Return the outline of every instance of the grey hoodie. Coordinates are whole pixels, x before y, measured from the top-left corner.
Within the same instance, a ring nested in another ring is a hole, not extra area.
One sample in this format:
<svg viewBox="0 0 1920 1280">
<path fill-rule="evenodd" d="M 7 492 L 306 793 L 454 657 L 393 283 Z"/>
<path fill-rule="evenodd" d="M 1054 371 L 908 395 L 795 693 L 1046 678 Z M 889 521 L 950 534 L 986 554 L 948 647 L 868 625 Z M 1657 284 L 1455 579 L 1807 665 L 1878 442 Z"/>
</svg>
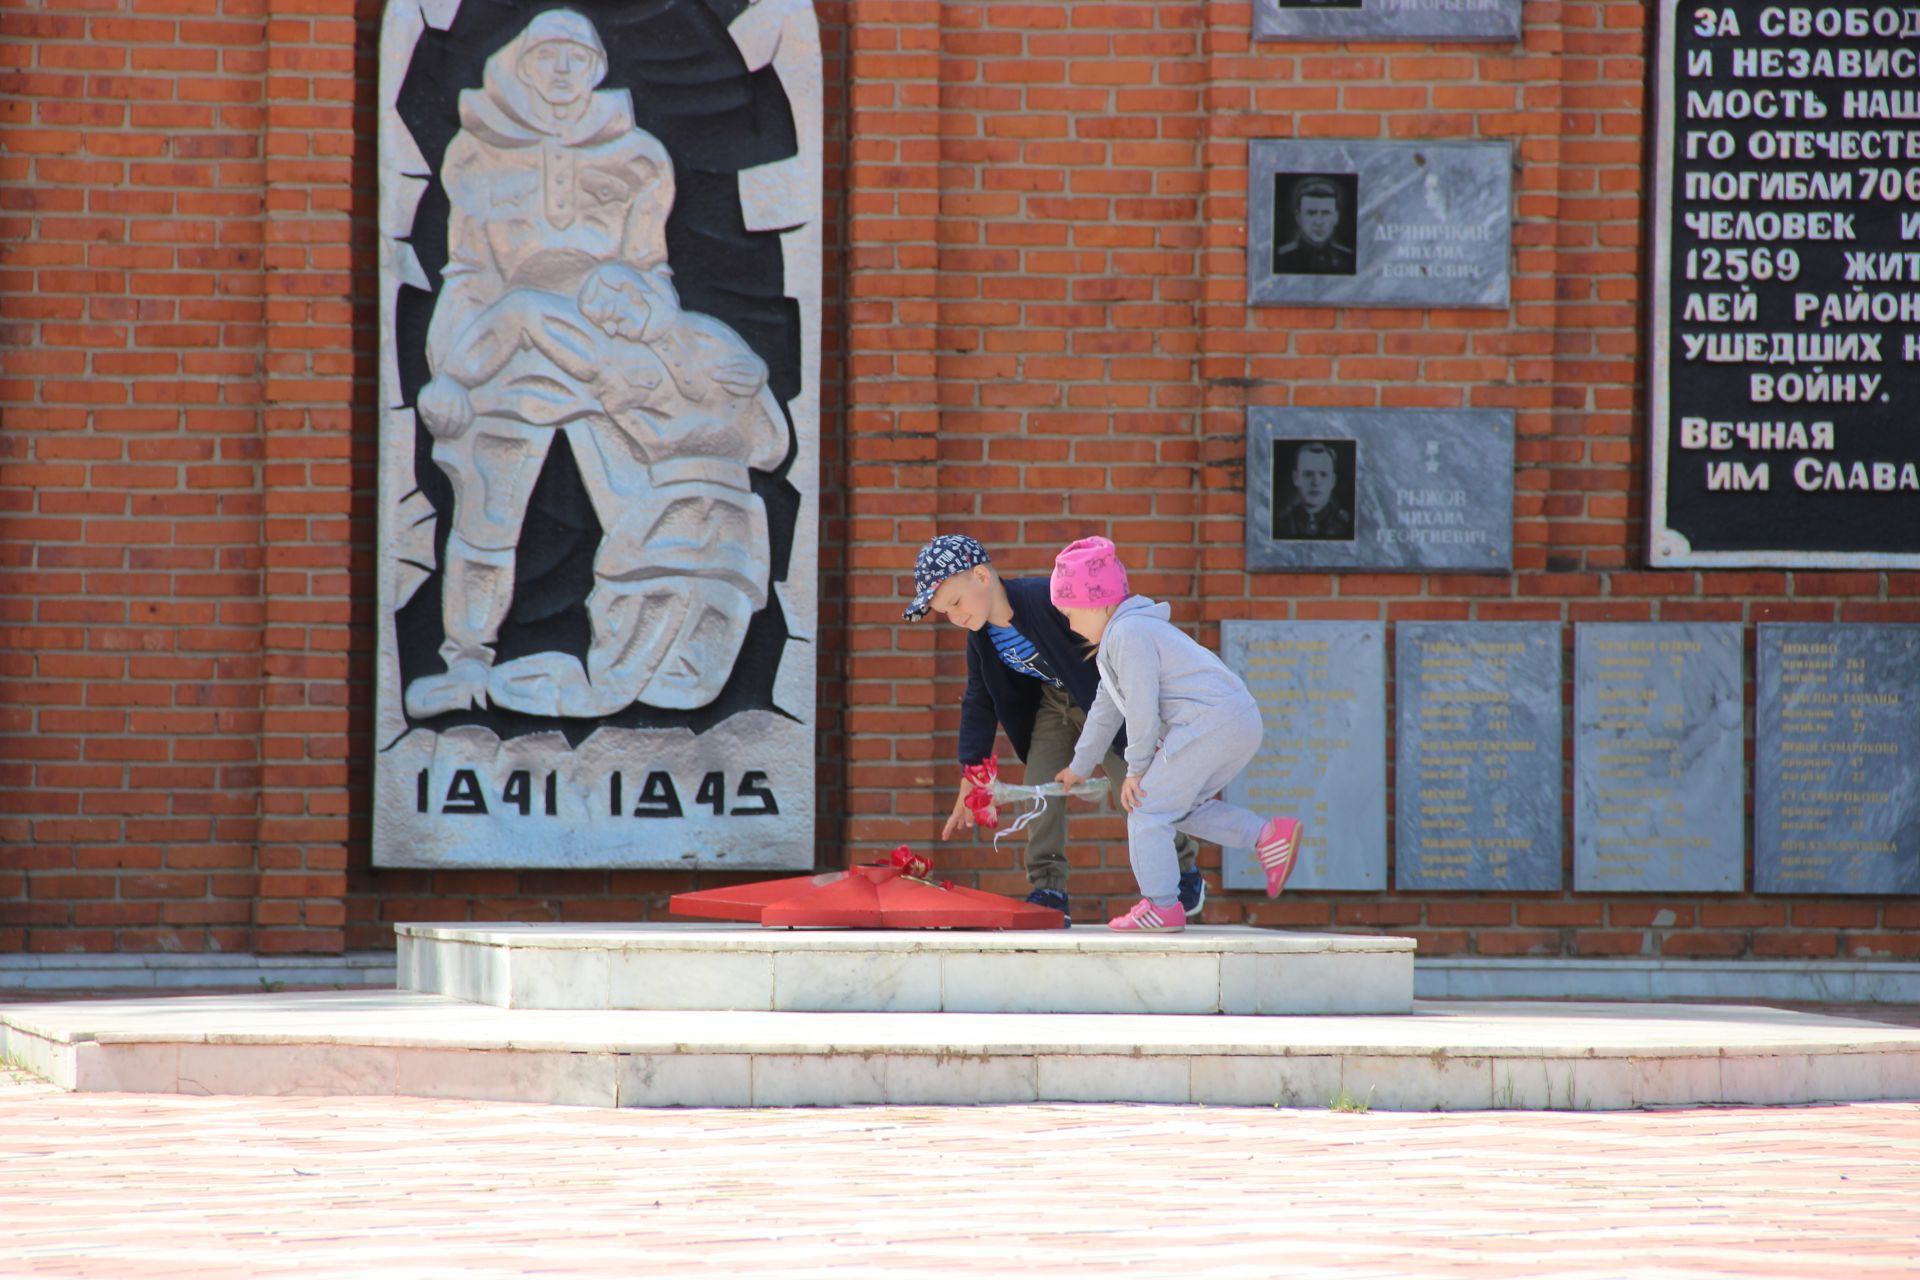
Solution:
<svg viewBox="0 0 1920 1280">
<path fill-rule="evenodd" d="M 1128 741 L 1125 757 L 1129 776 L 1143 776 L 1170 728 L 1198 720 L 1216 708 L 1254 702 L 1244 683 L 1214 655 L 1169 622 L 1170 606 L 1135 594 L 1119 604 L 1102 637 L 1096 663 L 1101 680 L 1070 766 L 1075 774 L 1087 777 L 1104 757 L 1123 721 Z"/>
</svg>

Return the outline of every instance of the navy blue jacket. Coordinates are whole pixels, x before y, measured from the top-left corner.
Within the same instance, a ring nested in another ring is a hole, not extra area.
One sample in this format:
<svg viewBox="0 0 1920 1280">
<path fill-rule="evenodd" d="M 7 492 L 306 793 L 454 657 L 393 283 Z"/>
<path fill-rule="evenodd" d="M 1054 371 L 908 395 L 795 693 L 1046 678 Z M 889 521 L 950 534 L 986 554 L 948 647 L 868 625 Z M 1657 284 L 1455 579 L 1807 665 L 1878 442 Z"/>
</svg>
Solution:
<svg viewBox="0 0 1920 1280">
<path fill-rule="evenodd" d="M 997 653 L 986 626 L 968 634 L 968 680 L 963 698 L 959 738 L 959 763 L 964 766 L 979 762 L 992 753 L 997 728 L 1003 728 L 1020 759 L 1026 761 L 1045 682 L 1010 669 Z M 1091 708 L 1100 681 L 1092 650 L 1070 628 L 1064 615 L 1052 606 L 1048 578 L 1011 578 L 1002 580 L 1012 611 L 1011 626 L 1032 642 L 1047 666 L 1066 684 L 1068 694 L 1083 711 Z M 1124 733 L 1116 738 L 1113 750 L 1124 750 Z"/>
</svg>

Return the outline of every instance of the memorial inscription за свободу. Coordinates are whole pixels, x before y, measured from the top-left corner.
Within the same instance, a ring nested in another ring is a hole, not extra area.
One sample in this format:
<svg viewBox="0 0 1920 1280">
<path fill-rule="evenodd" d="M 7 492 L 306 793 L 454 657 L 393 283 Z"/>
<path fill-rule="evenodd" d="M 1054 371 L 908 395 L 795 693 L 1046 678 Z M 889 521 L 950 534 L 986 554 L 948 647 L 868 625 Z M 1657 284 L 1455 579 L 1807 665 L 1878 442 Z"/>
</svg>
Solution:
<svg viewBox="0 0 1920 1280">
<path fill-rule="evenodd" d="M 1248 299 L 1252 306 L 1421 306 L 1471 308 L 1508 306 L 1510 289 L 1512 149 L 1506 142 L 1434 142 L 1252 140 L 1249 144 Z"/>
<path fill-rule="evenodd" d="M 1223 794 L 1228 801 L 1264 815 L 1289 814 L 1303 818 L 1305 835 L 1288 889 L 1377 890 L 1386 888 L 1385 630 L 1381 622 L 1312 622 L 1228 620 L 1221 623 L 1221 658 L 1245 682 L 1261 708 L 1265 736 L 1260 752 Z M 1251 848 L 1222 850 L 1223 882 L 1227 888 L 1265 888 L 1265 875 Z"/>
<path fill-rule="evenodd" d="M 1514 420 L 1510 410 L 1301 409 L 1256 407 L 1248 409 L 1246 563 L 1251 571 L 1358 568 L 1497 572 L 1511 569 Z"/>
<path fill-rule="evenodd" d="M 1920 625 L 1762 624 L 1756 628 L 1755 824 L 1755 887 L 1758 892 L 1910 895 L 1920 891 L 1920 669 Z"/>
<path fill-rule="evenodd" d="M 1254 38 L 1260 41 L 1517 41 L 1522 28 L 1522 0 L 1254 0 Z"/>
<path fill-rule="evenodd" d="M 809 0 L 547 4 L 463 0 L 394 0 L 383 18 L 380 73 L 381 417 L 375 864 L 420 867 L 806 867 L 813 859 L 822 86 L 818 28 Z"/>
<path fill-rule="evenodd" d="M 1653 567 L 1746 566 L 1864 568 L 1920 565 L 1920 431 L 1920 377 L 1920 129 L 1920 10 L 1846 3 L 1782 6 L 1759 0 L 1699 5 L 1660 0 L 1649 393 L 1648 558 Z"/>
<path fill-rule="evenodd" d="M 1742 629 L 1739 623 L 1608 623 L 1578 625 L 1575 645 L 1574 818 L 1576 890 L 1624 892 L 1734 892 L 1743 888 L 1745 842 Z"/>
<path fill-rule="evenodd" d="M 1396 888 L 1432 890 L 1555 890 L 1561 886 L 1563 810 L 1560 626 L 1555 622 L 1402 623 L 1396 631 Z"/>
</svg>

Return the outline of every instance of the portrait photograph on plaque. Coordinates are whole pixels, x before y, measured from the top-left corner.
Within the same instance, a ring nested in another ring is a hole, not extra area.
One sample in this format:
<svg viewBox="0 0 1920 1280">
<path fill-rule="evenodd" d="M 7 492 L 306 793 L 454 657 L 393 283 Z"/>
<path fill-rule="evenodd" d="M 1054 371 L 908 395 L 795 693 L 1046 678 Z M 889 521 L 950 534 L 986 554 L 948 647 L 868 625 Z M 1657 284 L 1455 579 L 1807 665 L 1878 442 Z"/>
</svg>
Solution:
<svg viewBox="0 0 1920 1280">
<path fill-rule="evenodd" d="M 382 370 L 377 710 L 373 862 L 384 867 L 806 867 L 812 859 L 821 202 L 819 33 L 810 5 L 767 3 L 725 20 L 696 0 L 650 4 L 452 1 L 426 21 L 417 5 L 390 9 L 381 43 Z"/>
<path fill-rule="evenodd" d="M 1358 464 L 1358 442 L 1349 438 L 1296 441 L 1273 439 L 1273 492 L 1277 499 L 1273 509 L 1272 536 L 1276 541 L 1305 540 L 1351 542 L 1355 539 L 1354 495 Z"/>
<path fill-rule="evenodd" d="M 1315 305 L 1351 306 L 1506 307 L 1510 300 L 1513 149 L 1508 142 L 1304 141 L 1256 139 L 1249 143 L 1248 300 L 1254 306 Z"/>
<path fill-rule="evenodd" d="M 1354 217 L 1359 207 L 1357 174 L 1275 174 L 1274 179 L 1274 214 L 1273 271 L 1275 275 L 1354 275 L 1357 266 Z"/>
<path fill-rule="evenodd" d="M 1246 562 L 1249 570 L 1382 568 L 1501 572 L 1511 566 L 1514 467 L 1513 414 L 1507 410 L 1405 410 L 1249 408 L 1246 462 Z"/>
</svg>

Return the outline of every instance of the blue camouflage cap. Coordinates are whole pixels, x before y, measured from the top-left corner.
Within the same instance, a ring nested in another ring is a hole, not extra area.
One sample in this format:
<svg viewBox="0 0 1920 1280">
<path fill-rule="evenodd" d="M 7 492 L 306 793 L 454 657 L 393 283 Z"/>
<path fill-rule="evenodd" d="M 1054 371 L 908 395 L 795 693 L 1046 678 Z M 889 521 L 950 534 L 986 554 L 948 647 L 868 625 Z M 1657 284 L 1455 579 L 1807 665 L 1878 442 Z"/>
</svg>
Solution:
<svg viewBox="0 0 1920 1280">
<path fill-rule="evenodd" d="M 953 575 L 964 572 L 978 565 L 991 563 L 988 553 L 978 541 L 967 535 L 951 534 L 935 537 L 920 550 L 916 559 L 914 574 L 915 596 L 903 616 L 908 620 L 916 620 L 927 613 L 932 597 L 942 582 Z"/>
</svg>

